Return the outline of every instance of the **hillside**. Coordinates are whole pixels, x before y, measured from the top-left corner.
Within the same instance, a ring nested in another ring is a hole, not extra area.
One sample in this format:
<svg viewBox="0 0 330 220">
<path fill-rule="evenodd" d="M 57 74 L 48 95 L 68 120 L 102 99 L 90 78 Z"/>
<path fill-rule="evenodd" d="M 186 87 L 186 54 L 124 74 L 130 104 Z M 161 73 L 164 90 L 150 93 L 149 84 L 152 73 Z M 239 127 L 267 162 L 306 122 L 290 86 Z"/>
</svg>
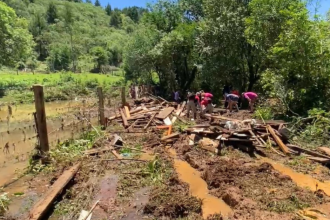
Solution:
<svg viewBox="0 0 330 220">
<path fill-rule="evenodd" d="M 130 17 L 123 14 L 131 8 L 126 8 L 123 13 L 117 9 L 113 11 L 108 15 L 104 8 L 95 6 L 89 3 L 82 3 L 53 0 L 36 0 L 32 1 L 12 0 L 4 0 L 6 4 L 14 9 L 18 17 L 25 18 L 28 22 L 28 28 L 35 42 L 34 55 L 29 61 L 39 61 L 47 63 L 48 69 L 52 71 L 65 70 L 73 70 L 81 72 L 87 72 L 92 71 L 99 72 L 101 65 L 119 66 L 122 60 L 123 47 L 127 41 L 128 33 L 133 31 L 135 24 Z M 27 62 L 23 61 L 17 65 L 19 66 Z"/>
</svg>

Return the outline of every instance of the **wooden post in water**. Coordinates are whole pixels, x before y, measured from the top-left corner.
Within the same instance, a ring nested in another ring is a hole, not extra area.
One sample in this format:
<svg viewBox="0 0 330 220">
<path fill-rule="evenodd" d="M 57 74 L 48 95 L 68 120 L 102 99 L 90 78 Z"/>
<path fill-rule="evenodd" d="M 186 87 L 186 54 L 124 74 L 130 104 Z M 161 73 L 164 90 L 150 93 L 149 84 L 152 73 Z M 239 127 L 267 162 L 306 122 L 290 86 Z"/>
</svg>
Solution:
<svg viewBox="0 0 330 220">
<path fill-rule="evenodd" d="M 34 85 L 33 87 L 35 103 L 36 115 L 37 130 L 39 139 L 42 159 L 43 162 L 47 161 L 47 155 L 49 151 L 49 145 L 47 128 L 46 115 L 44 99 L 43 86 L 39 85 Z"/>
<path fill-rule="evenodd" d="M 125 106 L 126 104 L 126 98 L 125 94 L 126 96 L 125 91 L 125 87 L 122 87 L 121 90 L 122 106 Z"/>
<path fill-rule="evenodd" d="M 104 106 L 104 99 L 103 94 L 102 87 L 98 87 L 97 90 L 99 101 L 99 117 L 100 123 L 102 127 L 105 127 L 105 121 Z"/>
</svg>

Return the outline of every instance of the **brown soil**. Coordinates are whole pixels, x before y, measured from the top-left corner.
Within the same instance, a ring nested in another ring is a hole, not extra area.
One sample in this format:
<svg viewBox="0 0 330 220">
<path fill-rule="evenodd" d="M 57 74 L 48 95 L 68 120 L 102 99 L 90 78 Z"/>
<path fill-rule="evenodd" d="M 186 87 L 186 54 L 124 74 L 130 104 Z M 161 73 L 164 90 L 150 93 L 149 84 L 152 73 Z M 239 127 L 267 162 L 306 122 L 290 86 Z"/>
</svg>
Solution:
<svg viewBox="0 0 330 220">
<path fill-rule="evenodd" d="M 255 159 L 249 157 L 245 154 L 233 149 L 229 149 L 224 157 L 210 157 L 207 152 L 200 149 L 192 148 L 190 152 L 186 152 L 183 158 L 193 167 L 203 172 L 203 178 L 207 183 L 211 194 L 224 200 L 227 204 L 231 206 L 234 211 L 234 219 L 294 219 L 296 211 L 309 207 L 313 207 L 330 201 L 330 199 L 322 192 L 318 192 L 314 193 L 309 190 L 300 188 L 287 176 L 281 174 L 275 170 L 270 164 L 266 163 L 260 164 L 256 163 Z"/>
<path fill-rule="evenodd" d="M 179 181 L 177 176 L 173 175 L 165 185 L 155 187 L 152 191 L 150 196 L 150 200 L 144 209 L 144 214 L 153 214 L 153 216 L 160 217 L 164 216 L 172 219 L 185 217 L 193 213 L 197 214 L 201 214 L 201 201 L 189 195 L 189 190 L 188 186 L 184 184 Z"/>
</svg>

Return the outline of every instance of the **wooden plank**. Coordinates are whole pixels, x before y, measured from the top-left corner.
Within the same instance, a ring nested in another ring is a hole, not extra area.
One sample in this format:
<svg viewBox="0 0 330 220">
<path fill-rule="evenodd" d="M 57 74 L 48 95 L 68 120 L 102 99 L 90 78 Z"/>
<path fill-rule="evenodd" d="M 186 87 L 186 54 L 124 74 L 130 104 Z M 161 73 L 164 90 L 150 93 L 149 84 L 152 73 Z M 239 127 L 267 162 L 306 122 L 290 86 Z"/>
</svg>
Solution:
<svg viewBox="0 0 330 220">
<path fill-rule="evenodd" d="M 120 113 L 123 121 L 124 127 L 127 128 L 129 126 L 127 120 L 127 118 L 126 118 L 122 109 L 120 109 Z"/>
<path fill-rule="evenodd" d="M 180 136 L 180 133 L 174 133 L 174 134 L 166 136 L 162 138 L 161 137 L 161 141 L 164 141 L 170 139 L 175 138 Z"/>
<path fill-rule="evenodd" d="M 163 101 L 163 102 L 168 103 L 170 103 L 168 101 L 163 98 L 159 96 L 157 97 Z"/>
<path fill-rule="evenodd" d="M 131 117 L 129 109 L 127 106 L 124 106 L 125 112 L 127 119 L 129 119 Z"/>
<path fill-rule="evenodd" d="M 27 220 L 40 220 L 45 219 L 44 217 L 47 212 L 55 200 L 74 176 L 78 171 L 80 167 L 80 163 L 77 163 L 72 167 L 68 170 L 64 171 L 63 173 L 44 195 L 32 208 L 29 213 Z"/>
<path fill-rule="evenodd" d="M 292 149 L 298 152 L 307 154 L 312 156 L 326 158 L 326 159 L 330 159 L 330 156 L 328 156 L 321 154 L 320 153 L 305 149 L 302 148 L 294 145 L 288 144 L 287 146 Z"/>
<path fill-rule="evenodd" d="M 118 159 L 122 159 L 122 156 L 115 151 L 117 150 L 113 150 L 111 151 L 114 156 Z"/>
<path fill-rule="evenodd" d="M 324 164 L 328 164 L 330 161 L 329 159 L 318 157 L 312 157 L 308 156 L 307 158 L 310 160 Z"/>
<path fill-rule="evenodd" d="M 156 112 L 151 118 L 147 124 L 144 128 L 145 129 L 147 129 L 148 128 L 150 124 L 153 120 L 157 114 Z"/>
<path fill-rule="evenodd" d="M 325 155 L 330 156 L 330 148 L 326 147 L 320 147 L 316 149 L 321 152 L 327 154 Z"/>
<path fill-rule="evenodd" d="M 284 153 L 286 154 L 290 154 L 289 150 L 288 148 L 276 134 L 272 127 L 269 125 L 267 125 L 267 128 L 269 132 L 272 136 L 275 141 L 279 146 Z"/>
<path fill-rule="evenodd" d="M 164 120 L 166 118 L 174 111 L 174 108 L 173 107 L 169 107 L 164 109 L 156 116 L 156 118 Z"/>
<path fill-rule="evenodd" d="M 114 148 L 112 148 L 108 146 L 98 149 L 93 149 L 87 150 L 83 153 L 86 155 L 94 155 L 100 153 L 107 152 L 105 151 L 109 151 Z"/>
<path fill-rule="evenodd" d="M 186 101 L 184 101 L 181 106 L 181 108 L 177 110 L 176 115 L 179 116 L 181 115 L 182 111 L 183 111 L 186 104 Z"/>
</svg>

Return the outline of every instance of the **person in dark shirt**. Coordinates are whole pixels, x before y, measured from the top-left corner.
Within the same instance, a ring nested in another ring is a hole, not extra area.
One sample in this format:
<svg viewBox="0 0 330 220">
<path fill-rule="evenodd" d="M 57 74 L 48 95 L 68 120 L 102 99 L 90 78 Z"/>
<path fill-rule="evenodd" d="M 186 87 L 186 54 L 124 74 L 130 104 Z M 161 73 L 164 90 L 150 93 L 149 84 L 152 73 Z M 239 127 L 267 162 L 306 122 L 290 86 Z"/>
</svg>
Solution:
<svg viewBox="0 0 330 220">
<path fill-rule="evenodd" d="M 227 95 L 230 94 L 231 91 L 230 86 L 229 86 L 226 84 L 223 89 L 223 91 L 222 91 L 225 102 L 225 106 L 223 107 L 227 108 L 228 104 L 227 99 Z"/>
<path fill-rule="evenodd" d="M 195 99 L 196 95 L 193 93 L 188 93 L 188 97 L 187 112 L 187 116 L 189 119 L 190 111 L 191 110 L 193 114 L 193 119 L 191 120 L 195 120 L 196 118 L 196 113 L 197 115 L 196 110 Z"/>
</svg>

